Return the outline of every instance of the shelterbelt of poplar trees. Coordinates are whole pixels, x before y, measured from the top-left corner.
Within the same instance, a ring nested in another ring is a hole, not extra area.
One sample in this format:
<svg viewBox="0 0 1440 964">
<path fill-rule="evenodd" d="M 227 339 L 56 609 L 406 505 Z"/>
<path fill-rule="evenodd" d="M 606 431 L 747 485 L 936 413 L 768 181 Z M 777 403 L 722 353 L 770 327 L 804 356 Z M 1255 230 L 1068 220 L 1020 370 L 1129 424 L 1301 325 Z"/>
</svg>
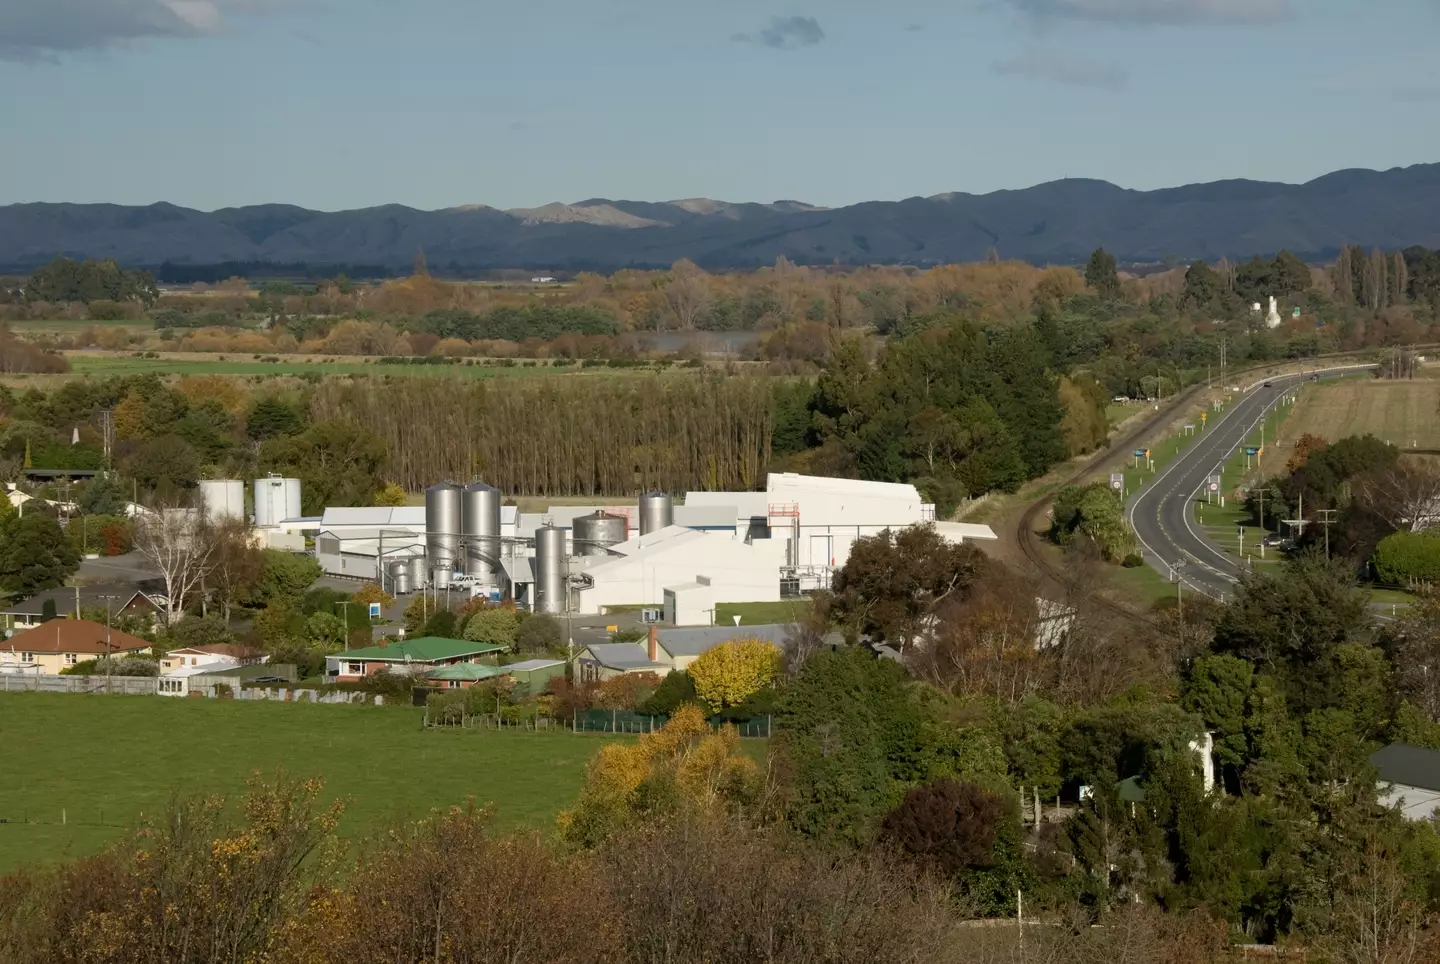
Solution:
<svg viewBox="0 0 1440 964">
<path fill-rule="evenodd" d="M 381 438 L 387 454 L 384 476 L 413 491 L 445 479 L 483 479 L 504 491 L 559 496 L 618 495 L 640 490 L 751 489 L 762 483 L 770 461 L 774 413 L 773 380 L 716 375 L 693 377 L 650 376 L 620 379 L 507 381 L 503 386 L 456 379 L 416 379 L 401 390 L 371 381 L 324 384 L 311 402 L 313 419 L 346 423 Z"/>
</svg>

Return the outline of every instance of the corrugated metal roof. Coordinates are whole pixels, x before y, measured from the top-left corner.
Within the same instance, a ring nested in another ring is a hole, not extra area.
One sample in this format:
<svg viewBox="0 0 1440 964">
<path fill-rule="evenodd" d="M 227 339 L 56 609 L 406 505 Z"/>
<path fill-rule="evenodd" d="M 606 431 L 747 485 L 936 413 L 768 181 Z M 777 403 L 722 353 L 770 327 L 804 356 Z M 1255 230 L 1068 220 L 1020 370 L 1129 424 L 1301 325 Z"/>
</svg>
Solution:
<svg viewBox="0 0 1440 964">
<path fill-rule="evenodd" d="M 1385 747 L 1371 755 L 1369 762 L 1375 767 L 1382 782 L 1435 791 L 1440 791 L 1440 752 L 1407 744 L 1397 743 Z"/>
<path fill-rule="evenodd" d="M 761 639 L 782 647 L 789 637 L 789 627 L 777 624 L 747 626 L 678 628 L 658 630 L 658 642 L 665 651 L 673 656 L 697 656 L 722 643 L 736 638 Z"/>
<path fill-rule="evenodd" d="M 509 669 L 475 663 L 463 663 L 449 665 L 424 673 L 427 679 L 441 680 L 478 681 L 505 675 Z"/>
<path fill-rule="evenodd" d="M 529 672 L 564 665 L 565 660 L 541 659 L 532 659 L 505 665 L 502 669 L 508 672 Z"/>
<path fill-rule="evenodd" d="M 420 637 L 412 639 L 397 640 L 385 646 L 375 646 L 342 652 L 328 657 L 332 660 L 404 662 L 408 660 L 419 662 L 435 662 L 492 653 L 504 650 L 504 646 L 436 637 Z"/>
<path fill-rule="evenodd" d="M 425 527 L 425 506 L 404 506 L 402 507 L 327 507 L 321 519 L 321 525 L 325 527 L 338 525 L 349 526 L 368 526 L 379 527 L 390 526 Z"/>
<path fill-rule="evenodd" d="M 691 528 L 715 528 L 732 529 L 736 528 L 739 509 L 733 505 L 680 505 L 673 508 L 673 520 L 676 525 Z"/>
<path fill-rule="evenodd" d="M 596 661 L 607 668 L 623 670 L 636 669 L 653 669 L 660 671 L 671 669 L 668 664 L 653 661 L 649 659 L 646 647 L 636 643 L 599 643 L 590 645 L 586 649 Z"/>
</svg>

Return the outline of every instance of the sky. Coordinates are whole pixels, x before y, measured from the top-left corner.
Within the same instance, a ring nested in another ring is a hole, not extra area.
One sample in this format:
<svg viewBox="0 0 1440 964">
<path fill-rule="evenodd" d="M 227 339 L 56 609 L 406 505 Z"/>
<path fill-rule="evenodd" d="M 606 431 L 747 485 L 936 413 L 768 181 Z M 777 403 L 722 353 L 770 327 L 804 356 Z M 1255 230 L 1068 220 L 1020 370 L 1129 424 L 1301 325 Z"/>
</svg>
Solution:
<svg viewBox="0 0 1440 964">
<path fill-rule="evenodd" d="M 396 203 L 429 209 L 477 203 L 510 209 L 599 197 L 654 201 L 703 196 L 733 201 L 793 199 L 827 206 L 955 192 L 985 193 L 1067 177 L 1096 177 L 1138 190 L 1235 177 L 1300 182 L 1343 167 L 1386 168 L 1440 160 L 1440 0 L 532 0 L 503 4 L 488 0 L 0 0 L 0 204 L 35 201 L 171 203 L 202 209 L 279 201 L 328 211 Z"/>
</svg>

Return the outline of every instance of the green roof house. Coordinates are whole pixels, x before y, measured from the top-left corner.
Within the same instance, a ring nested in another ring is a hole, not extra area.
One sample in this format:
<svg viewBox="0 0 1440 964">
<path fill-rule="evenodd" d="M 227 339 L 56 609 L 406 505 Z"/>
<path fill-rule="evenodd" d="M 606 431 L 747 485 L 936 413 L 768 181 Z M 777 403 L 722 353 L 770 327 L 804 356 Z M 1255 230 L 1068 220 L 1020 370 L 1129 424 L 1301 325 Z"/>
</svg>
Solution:
<svg viewBox="0 0 1440 964">
<path fill-rule="evenodd" d="M 483 681 L 508 675 L 505 668 L 478 663 L 461 663 L 443 666 L 423 673 L 427 684 L 450 689 L 467 688 Z"/>
<path fill-rule="evenodd" d="M 327 676 L 338 682 L 356 682 L 364 677 L 385 671 L 428 677 L 428 673 L 443 667 L 492 661 L 506 648 L 500 645 L 434 637 L 421 637 L 390 642 L 383 641 L 378 645 L 344 652 L 327 657 Z"/>
</svg>

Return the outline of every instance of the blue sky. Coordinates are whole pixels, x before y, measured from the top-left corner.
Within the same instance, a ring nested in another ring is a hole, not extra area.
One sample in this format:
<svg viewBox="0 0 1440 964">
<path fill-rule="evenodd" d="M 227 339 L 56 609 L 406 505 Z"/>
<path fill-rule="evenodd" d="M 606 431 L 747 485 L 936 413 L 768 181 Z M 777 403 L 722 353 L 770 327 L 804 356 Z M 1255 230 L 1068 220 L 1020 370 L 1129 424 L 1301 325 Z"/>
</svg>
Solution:
<svg viewBox="0 0 1440 964">
<path fill-rule="evenodd" d="M 1342 167 L 1390 167 L 1440 160 L 1440 0 L 725 0 L 526 0 L 520 5 L 478 0 L 0 0 L 0 101 L 7 131 L 0 157 L 0 201 L 172 202 L 204 209 L 274 201 L 330 210 L 397 202 L 428 209 L 480 202 L 506 208 L 599 197 L 657 200 L 699 196 L 760 201 L 791 198 L 827 206 L 953 191 L 985 192 L 1078 175 L 1144 189 L 1230 177 L 1302 181 Z"/>
</svg>

